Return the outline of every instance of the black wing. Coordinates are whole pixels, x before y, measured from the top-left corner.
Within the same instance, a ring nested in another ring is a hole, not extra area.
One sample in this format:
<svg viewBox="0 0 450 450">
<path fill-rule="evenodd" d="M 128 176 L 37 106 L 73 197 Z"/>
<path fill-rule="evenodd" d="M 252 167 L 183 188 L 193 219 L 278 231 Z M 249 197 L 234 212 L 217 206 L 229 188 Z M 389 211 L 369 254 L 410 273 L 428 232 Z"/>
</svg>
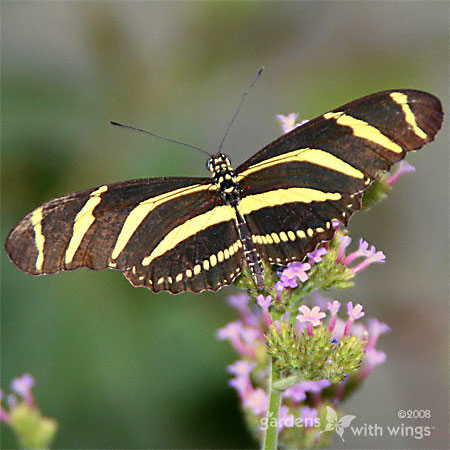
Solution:
<svg viewBox="0 0 450 450">
<path fill-rule="evenodd" d="M 155 291 L 168 290 L 175 292 L 190 290 L 197 292 L 206 289 L 215 290 L 225 284 L 231 283 L 241 268 L 242 252 L 233 221 L 234 209 L 219 204 L 215 187 L 208 178 L 156 178 L 121 182 L 74 193 L 45 203 L 20 220 L 6 239 L 6 250 L 11 260 L 23 271 L 36 275 L 85 267 L 95 270 L 111 268 L 123 271 L 126 277 L 136 286 L 145 286 Z"/>
<path fill-rule="evenodd" d="M 281 137 L 264 148 L 238 167 L 237 172 L 242 194 L 240 209 L 249 225 L 253 240 L 264 259 L 274 262 L 284 263 L 294 260 L 300 260 L 322 240 L 331 238 L 333 234 L 331 220 L 337 219 L 346 223 L 353 212 L 360 208 L 361 194 L 370 184 L 380 171 L 387 170 L 396 162 L 404 158 L 407 152 L 418 149 L 432 140 L 441 126 L 443 115 L 440 101 L 431 94 L 413 90 L 397 90 L 376 93 L 354 101 L 312 120 Z"/>
</svg>

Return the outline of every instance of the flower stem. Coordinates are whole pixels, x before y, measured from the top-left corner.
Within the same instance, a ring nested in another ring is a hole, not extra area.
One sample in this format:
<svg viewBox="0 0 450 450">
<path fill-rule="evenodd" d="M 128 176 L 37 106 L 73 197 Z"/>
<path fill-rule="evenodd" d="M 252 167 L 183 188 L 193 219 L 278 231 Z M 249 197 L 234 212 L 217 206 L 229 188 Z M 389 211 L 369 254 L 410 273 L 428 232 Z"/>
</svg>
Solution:
<svg viewBox="0 0 450 450">
<path fill-rule="evenodd" d="M 271 368 L 269 384 L 269 401 L 266 418 L 267 418 L 267 428 L 265 431 L 263 442 L 262 450 L 277 450 L 278 438 L 278 419 L 281 401 L 281 396 L 282 392 L 274 387 L 274 384 L 278 381 L 279 377 L 273 358 L 272 357 L 270 362 Z"/>
</svg>

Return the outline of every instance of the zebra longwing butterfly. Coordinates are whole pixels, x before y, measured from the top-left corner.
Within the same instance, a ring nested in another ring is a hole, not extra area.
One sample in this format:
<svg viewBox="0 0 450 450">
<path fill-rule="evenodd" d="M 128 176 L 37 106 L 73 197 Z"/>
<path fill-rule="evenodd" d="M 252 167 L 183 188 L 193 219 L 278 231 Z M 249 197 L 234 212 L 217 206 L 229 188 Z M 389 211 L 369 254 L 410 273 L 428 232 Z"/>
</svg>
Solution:
<svg viewBox="0 0 450 450">
<path fill-rule="evenodd" d="M 360 208 L 362 194 L 381 171 L 386 171 L 410 151 L 419 149 L 434 138 L 442 123 L 443 115 L 440 101 L 431 94 L 415 90 L 390 90 L 363 97 L 307 122 L 269 144 L 233 171 L 228 156 L 220 153 L 213 155 L 207 165 L 213 178 L 153 178 L 118 182 L 74 193 L 46 202 L 20 220 L 7 237 L 6 248 L 9 257 L 20 270 L 34 275 L 47 274 L 84 267 L 95 270 L 110 268 L 122 271 L 134 286 L 144 286 L 156 292 L 165 290 L 172 292 L 214 290 L 233 282 L 246 262 L 257 287 L 264 284 L 262 262 L 283 265 L 295 260 L 300 261 L 322 241 L 333 236 L 332 220 L 336 219 L 346 224 L 352 214 Z"/>
</svg>

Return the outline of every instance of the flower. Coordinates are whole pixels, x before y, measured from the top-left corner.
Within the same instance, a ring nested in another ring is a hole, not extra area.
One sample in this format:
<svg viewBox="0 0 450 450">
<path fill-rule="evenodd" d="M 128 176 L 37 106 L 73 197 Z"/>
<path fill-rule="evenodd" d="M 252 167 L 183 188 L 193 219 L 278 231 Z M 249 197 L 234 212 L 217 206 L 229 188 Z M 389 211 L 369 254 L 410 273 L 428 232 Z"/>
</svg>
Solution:
<svg viewBox="0 0 450 450">
<path fill-rule="evenodd" d="M 310 408 L 306 406 L 301 410 L 303 426 L 308 427 L 312 427 L 316 425 L 316 420 L 318 417 L 318 410 L 314 408 Z"/>
<path fill-rule="evenodd" d="M 358 304 L 353 307 L 353 303 L 351 301 L 347 303 L 347 311 L 349 316 L 353 321 L 358 319 L 364 316 L 365 314 L 362 310 L 363 308 L 361 304 Z"/>
<path fill-rule="evenodd" d="M 347 303 L 347 310 L 349 318 L 345 326 L 344 335 L 344 336 L 348 336 L 350 331 L 350 329 L 355 320 L 356 320 L 364 316 L 366 314 L 361 310 L 363 309 L 362 305 L 358 304 L 353 307 L 353 303 L 351 301 Z"/>
<path fill-rule="evenodd" d="M 322 261 L 322 257 L 327 254 L 327 249 L 323 247 L 320 247 L 318 248 L 312 252 L 308 253 L 308 255 L 307 255 L 310 259 L 310 261 L 312 261 L 316 263 L 318 263 Z"/>
<path fill-rule="evenodd" d="M 296 123 L 297 117 L 298 119 L 298 114 L 296 113 L 290 113 L 290 114 L 286 116 L 281 114 L 276 116 L 284 133 L 287 133 L 291 131 L 300 125 Z"/>
<path fill-rule="evenodd" d="M 3 399 L 3 392 L 0 388 L 0 421 L 3 422 L 9 422 L 10 419 L 9 416 L 8 412 L 3 408 L 1 404 L 1 400 Z"/>
<path fill-rule="evenodd" d="M 327 309 L 333 314 L 331 315 L 336 315 L 338 312 L 341 306 L 341 303 L 338 301 L 336 300 L 331 303 L 332 302 L 328 302 L 327 307 Z"/>
<path fill-rule="evenodd" d="M 392 329 L 386 324 L 382 322 L 375 318 L 369 319 L 369 328 L 368 326 L 369 334 L 369 340 L 366 349 L 369 350 L 375 347 L 376 344 L 380 335 L 386 333 Z"/>
<path fill-rule="evenodd" d="M 250 408 L 253 413 L 257 415 L 265 414 L 267 410 L 268 402 L 268 398 L 266 392 L 261 388 L 257 388 L 248 394 L 246 398 L 243 401 L 244 405 L 249 408 Z"/>
<path fill-rule="evenodd" d="M 294 415 L 289 413 L 289 408 L 285 405 L 281 405 L 279 413 L 278 424 L 278 433 L 281 433 L 285 426 L 290 428 L 294 426 L 295 422 L 295 417 Z"/>
<path fill-rule="evenodd" d="M 391 186 L 404 174 L 409 172 L 413 172 L 416 170 L 415 167 L 410 164 L 405 160 L 403 160 L 398 164 L 398 168 L 397 170 L 394 174 L 389 176 L 387 182 L 389 186 Z"/>
<path fill-rule="evenodd" d="M 243 326 L 242 322 L 238 320 L 238 321 L 231 322 L 216 331 L 216 337 L 220 340 L 228 340 L 236 351 L 243 356 L 252 356 L 254 353 L 254 342 L 259 334 L 257 331 L 252 328 Z"/>
<path fill-rule="evenodd" d="M 312 266 L 308 263 L 304 263 L 297 262 L 291 263 L 283 271 L 280 279 L 286 289 L 286 287 L 294 288 L 298 286 L 297 278 L 303 283 L 307 281 L 308 277 L 306 273 Z"/>
<path fill-rule="evenodd" d="M 11 386 L 12 390 L 17 394 L 21 396 L 29 407 L 34 407 L 34 399 L 31 390 L 34 385 L 34 379 L 32 375 L 28 374 L 22 375 L 24 376 L 13 379 Z"/>
<path fill-rule="evenodd" d="M 243 309 L 247 309 L 248 303 L 250 299 L 250 296 L 246 293 L 240 293 L 236 295 L 230 295 L 227 299 L 227 303 L 228 301 L 229 305 L 235 308 L 239 311 Z"/>
<path fill-rule="evenodd" d="M 266 297 L 265 298 L 263 294 L 261 294 L 257 296 L 257 303 L 262 309 L 267 310 L 270 306 L 272 303 L 272 297 L 273 296 L 269 295 Z"/>
<path fill-rule="evenodd" d="M 303 305 L 299 307 L 300 314 L 295 317 L 301 322 L 306 322 L 311 323 L 313 327 L 320 325 L 322 319 L 326 317 L 325 313 L 320 311 L 320 306 L 314 306 L 311 310 L 307 305 Z"/>
<path fill-rule="evenodd" d="M 237 376 L 249 376 L 250 372 L 256 367 L 256 363 L 254 362 L 250 362 L 243 360 L 237 360 L 232 364 L 228 366 L 227 367 L 227 371 Z"/>
<path fill-rule="evenodd" d="M 345 254 L 345 252 L 346 248 L 350 245 L 351 241 L 352 241 L 350 237 L 346 235 L 344 235 L 339 237 L 339 253 L 336 259 L 336 263 L 340 263 L 342 259 Z"/>
<path fill-rule="evenodd" d="M 325 380 L 311 381 L 305 381 L 286 389 L 283 394 L 283 397 L 288 398 L 297 403 L 298 403 L 306 399 L 306 392 L 317 393 L 321 392 L 321 390 L 331 385 L 330 381 L 323 379 Z"/>
</svg>

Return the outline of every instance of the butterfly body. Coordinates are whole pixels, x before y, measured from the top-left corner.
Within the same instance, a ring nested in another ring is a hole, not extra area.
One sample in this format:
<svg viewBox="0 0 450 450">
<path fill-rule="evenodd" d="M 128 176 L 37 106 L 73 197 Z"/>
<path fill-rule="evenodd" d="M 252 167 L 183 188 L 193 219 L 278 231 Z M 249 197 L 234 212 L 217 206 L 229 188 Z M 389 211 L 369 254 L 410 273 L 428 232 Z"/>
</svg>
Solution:
<svg viewBox="0 0 450 450">
<path fill-rule="evenodd" d="M 443 114 L 439 100 L 430 94 L 413 90 L 396 90 L 376 93 L 354 101 L 318 117 L 282 136 L 262 149 L 234 170 L 228 156 L 218 153 L 206 163 L 212 178 L 159 178 L 124 181 L 70 194 L 45 203 L 27 215 L 13 228 L 6 241 L 6 249 L 10 258 L 21 270 L 35 275 L 85 267 L 96 270 L 110 268 L 122 271 L 133 285 L 147 287 L 156 292 L 167 290 L 172 292 L 214 290 L 231 283 L 241 272 L 243 264 L 248 264 L 256 285 L 263 286 L 262 263 L 284 265 L 292 261 L 300 261 L 321 242 L 333 237 L 332 219 L 347 223 L 351 215 L 360 208 L 362 193 L 378 175 L 403 158 L 408 151 L 415 150 L 432 140 L 441 126 Z"/>
</svg>

